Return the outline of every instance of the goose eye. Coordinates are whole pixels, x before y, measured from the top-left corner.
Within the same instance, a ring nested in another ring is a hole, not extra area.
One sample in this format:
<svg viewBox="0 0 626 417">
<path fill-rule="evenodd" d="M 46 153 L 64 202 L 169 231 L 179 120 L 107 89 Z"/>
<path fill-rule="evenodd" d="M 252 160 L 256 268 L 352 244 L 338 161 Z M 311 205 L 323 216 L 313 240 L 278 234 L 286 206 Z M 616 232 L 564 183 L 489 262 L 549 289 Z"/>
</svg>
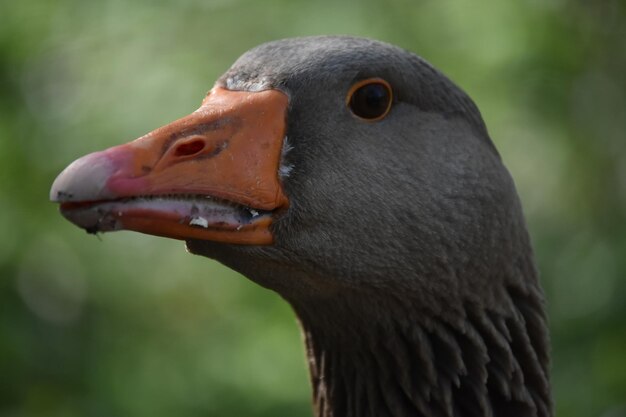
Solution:
<svg viewBox="0 0 626 417">
<path fill-rule="evenodd" d="M 374 78 L 361 81 L 352 86 L 346 98 L 347 104 L 353 114 L 363 119 L 370 121 L 376 121 L 380 120 L 386 116 L 390 110 L 392 102 L 392 93 L 391 86 L 385 80 L 378 78 Z"/>
</svg>

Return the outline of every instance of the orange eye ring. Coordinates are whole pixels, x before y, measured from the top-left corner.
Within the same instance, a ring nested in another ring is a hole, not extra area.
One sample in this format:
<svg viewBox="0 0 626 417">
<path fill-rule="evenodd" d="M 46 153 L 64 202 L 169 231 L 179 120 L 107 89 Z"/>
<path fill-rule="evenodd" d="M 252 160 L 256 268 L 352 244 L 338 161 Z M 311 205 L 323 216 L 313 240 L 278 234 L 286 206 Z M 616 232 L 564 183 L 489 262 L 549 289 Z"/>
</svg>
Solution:
<svg viewBox="0 0 626 417">
<path fill-rule="evenodd" d="M 393 101 L 393 91 L 389 83 L 381 78 L 371 78 L 359 81 L 350 88 L 346 97 L 346 105 L 354 115 L 360 119 L 371 122 L 375 122 L 383 119 L 390 112 Z"/>
</svg>

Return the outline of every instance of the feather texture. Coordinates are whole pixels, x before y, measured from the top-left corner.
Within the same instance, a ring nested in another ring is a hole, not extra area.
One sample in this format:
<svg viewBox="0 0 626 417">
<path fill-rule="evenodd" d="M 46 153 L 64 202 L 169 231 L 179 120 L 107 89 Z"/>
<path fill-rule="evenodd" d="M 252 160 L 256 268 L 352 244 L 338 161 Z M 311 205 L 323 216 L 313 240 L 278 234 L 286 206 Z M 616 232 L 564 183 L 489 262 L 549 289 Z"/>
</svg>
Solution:
<svg viewBox="0 0 626 417">
<path fill-rule="evenodd" d="M 305 336 L 316 412 L 319 417 L 416 416 L 466 417 L 545 417 L 551 415 L 547 354 L 548 346 L 545 318 L 540 294 L 508 288 L 506 303 L 513 307 L 507 312 L 496 311 L 470 303 L 463 305 L 464 316 L 458 320 L 443 321 L 437 318 L 422 315 L 405 303 L 386 306 L 387 315 L 351 317 L 345 307 L 352 299 L 342 299 L 343 305 L 319 305 L 313 310 L 299 311 Z M 329 326 L 320 325 L 320 319 L 333 321 L 332 332 L 328 332 Z M 342 332 L 344 321 L 350 328 Z"/>
</svg>

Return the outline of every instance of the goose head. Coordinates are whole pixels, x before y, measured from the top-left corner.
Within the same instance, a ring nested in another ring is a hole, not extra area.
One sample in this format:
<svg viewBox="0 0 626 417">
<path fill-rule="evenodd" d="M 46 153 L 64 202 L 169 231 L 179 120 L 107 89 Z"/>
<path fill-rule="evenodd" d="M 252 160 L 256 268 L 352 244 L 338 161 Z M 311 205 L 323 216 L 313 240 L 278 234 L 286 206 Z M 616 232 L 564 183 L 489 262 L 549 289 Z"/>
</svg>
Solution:
<svg viewBox="0 0 626 417">
<path fill-rule="evenodd" d="M 282 296 L 291 304 L 301 323 L 307 347 L 315 409 L 318 416 L 551 416 L 548 345 L 542 294 L 519 200 L 512 180 L 490 138 L 477 106 L 461 89 L 420 57 L 386 43 L 353 37 L 309 37 L 266 43 L 245 53 L 220 77 L 197 111 L 132 142 L 86 156 L 72 163 L 56 178 L 50 194 L 66 218 L 91 233 L 125 229 L 185 240 L 189 252 L 214 258 Z"/>
</svg>

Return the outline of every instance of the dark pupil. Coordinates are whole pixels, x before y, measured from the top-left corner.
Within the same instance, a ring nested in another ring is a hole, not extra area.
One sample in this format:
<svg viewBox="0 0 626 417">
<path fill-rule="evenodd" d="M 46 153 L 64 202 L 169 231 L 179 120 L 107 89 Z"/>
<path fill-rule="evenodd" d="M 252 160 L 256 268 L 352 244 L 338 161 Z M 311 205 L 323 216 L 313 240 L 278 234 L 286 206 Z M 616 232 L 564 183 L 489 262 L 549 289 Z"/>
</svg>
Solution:
<svg viewBox="0 0 626 417">
<path fill-rule="evenodd" d="M 352 96 L 350 103 L 351 110 L 358 116 L 367 119 L 373 119 L 382 116 L 387 110 L 389 102 L 389 93 L 387 87 L 381 84 L 376 83 L 366 85 L 356 90 Z"/>
</svg>

